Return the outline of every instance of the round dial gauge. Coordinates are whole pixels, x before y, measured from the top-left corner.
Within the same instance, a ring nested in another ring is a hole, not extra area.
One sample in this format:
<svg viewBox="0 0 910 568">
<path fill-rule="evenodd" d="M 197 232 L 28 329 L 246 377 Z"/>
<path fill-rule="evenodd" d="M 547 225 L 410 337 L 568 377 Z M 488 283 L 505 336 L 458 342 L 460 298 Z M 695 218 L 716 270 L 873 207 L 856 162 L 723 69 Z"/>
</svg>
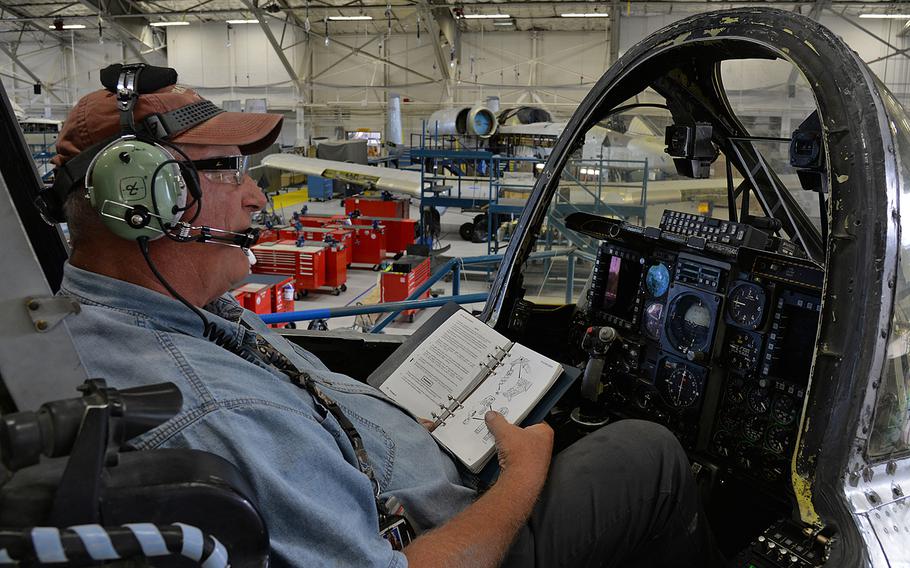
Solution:
<svg viewBox="0 0 910 568">
<path fill-rule="evenodd" d="M 733 432 L 737 430 L 741 419 L 741 416 L 737 413 L 728 410 L 722 414 L 718 421 L 718 430 L 720 431 Z"/>
<path fill-rule="evenodd" d="M 718 432 L 714 437 L 712 445 L 712 448 L 715 454 L 722 457 L 727 458 L 731 457 L 732 451 L 735 441 L 729 433 L 725 432 Z"/>
<path fill-rule="evenodd" d="M 763 414 L 767 412 L 770 406 L 770 396 L 766 388 L 759 387 L 752 387 L 747 394 L 747 403 L 751 411 L 759 414 Z"/>
<path fill-rule="evenodd" d="M 765 464 L 762 469 L 762 475 L 769 481 L 775 481 L 784 477 L 786 470 L 786 462 L 774 461 L 776 462 Z"/>
<path fill-rule="evenodd" d="M 764 432 L 764 421 L 762 417 L 758 416 L 753 416 L 746 421 L 743 427 L 743 436 L 745 440 L 751 443 L 756 443 L 761 440 Z"/>
<path fill-rule="evenodd" d="M 699 296 L 687 293 L 679 296 L 674 300 L 670 308 L 668 319 L 667 328 L 671 341 L 678 350 L 683 353 L 707 351 L 708 347 L 710 330 L 712 321 L 711 310 Z"/>
<path fill-rule="evenodd" d="M 796 419 L 798 410 L 796 401 L 793 397 L 782 395 L 777 397 L 772 406 L 772 413 L 775 421 L 780 424 L 790 424 Z"/>
<path fill-rule="evenodd" d="M 735 452 L 736 463 L 742 468 L 751 471 L 760 460 L 761 458 L 759 453 L 755 449 L 747 447 L 739 447 Z"/>
<path fill-rule="evenodd" d="M 636 399 L 636 405 L 643 410 L 647 410 L 653 407 L 653 391 L 648 390 L 644 390 L 639 393 Z"/>
<path fill-rule="evenodd" d="M 700 395 L 700 387 L 699 382 L 695 375 L 689 369 L 682 365 L 675 367 L 660 385 L 661 393 L 669 405 L 675 408 L 682 409 L 690 406 L 697 401 Z"/>
<path fill-rule="evenodd" d="M 768 430 L 765 442 L 766 447 L 771 451 L 777 454 L 782 454 L 786 453 L 790 445 L 790 433 L 789 428 L 778 426 L 774 426 Z"/>
<path fill-rule="evenodd" d="M 655 341 L 659 339 L 660 335 L 660 328 L 664 305 L 658 302 L 654 302 L 649 304 L 648 304 L 644 311 L 644 328 L 648 337 Z"/>
<path fill-rule="evenodd" d="M 756 367 L 758 356 L 758 348 L 755 337 L 749 333 L 741 331 L 734 331 L 728 345 L 728 356 L 729 364 L 732 369 L 742 373 L 747 373 L 751 371 Z"/>
<path fill-rule="evenodd" d="M 727 402 L 733 405 L 738 405 L 742 403 L 745 397 L 744 392 L 745 392 L 745 388 L 743 379 L 734 375 L 730 375 L 727 383 L 725 397 Z"/>
<path fill-rule="evenodd" d="M 766 295 L 763 289 L 756 284 L 743 282 L 737 285 L 729 292 L 727 311 L 729 317 L 735 324 L 754 330 L 760 326 L 765 309 Z"/>
<path fill-rule="evenodd" d="M 659 297 L 664 295 L 669 287 L 670 277 L 669 269 L 661 262 L 650 267 L 647 272 L 645 280 L 648 291 L 654 297 Z"/>
</svg>

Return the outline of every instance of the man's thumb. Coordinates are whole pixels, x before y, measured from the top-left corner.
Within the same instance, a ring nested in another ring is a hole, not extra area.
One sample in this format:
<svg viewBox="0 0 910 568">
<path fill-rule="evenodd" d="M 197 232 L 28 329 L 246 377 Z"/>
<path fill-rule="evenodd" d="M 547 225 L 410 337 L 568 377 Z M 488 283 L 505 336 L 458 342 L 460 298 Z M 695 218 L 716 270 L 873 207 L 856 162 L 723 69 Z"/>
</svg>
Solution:
<svg viewBox="0 0 910 568">
<path fill-rule="evenodd" d="M 508 425 L 508 423 L 501 413 L 492 410 L 487 412 L 484 417 L 487 427 L 497 440 L 499 439 L 504 430 Z"/>
</svg>

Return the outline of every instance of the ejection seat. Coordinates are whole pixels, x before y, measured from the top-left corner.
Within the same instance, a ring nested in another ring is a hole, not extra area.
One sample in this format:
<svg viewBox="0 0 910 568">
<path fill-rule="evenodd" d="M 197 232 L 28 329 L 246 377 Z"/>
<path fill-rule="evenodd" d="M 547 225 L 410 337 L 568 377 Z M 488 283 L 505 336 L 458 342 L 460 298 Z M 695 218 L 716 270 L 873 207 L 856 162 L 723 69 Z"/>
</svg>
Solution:
<svg viewBox="0 0 910 568">
<path fill-rule="evenodd" d="M 168 383 L 119 391 L 93 379 L 80 387 L 83 397 L 44 404 L 39 412 L 22 412 L 0 416 L 0 566 L 18 561 L 22 566 L 65 563 L 83 565 L 126 561 L 128 565 L 235 567 L 263 567 L 268 565 L 269 535 L 255 502 L 252 490 L 234 465 L 215 455 L 197 450 L 159 450 L 129 451 L 128 440 L 167 420 L 178 411 L 183 400 L 175 385 Z"/>
</svg>

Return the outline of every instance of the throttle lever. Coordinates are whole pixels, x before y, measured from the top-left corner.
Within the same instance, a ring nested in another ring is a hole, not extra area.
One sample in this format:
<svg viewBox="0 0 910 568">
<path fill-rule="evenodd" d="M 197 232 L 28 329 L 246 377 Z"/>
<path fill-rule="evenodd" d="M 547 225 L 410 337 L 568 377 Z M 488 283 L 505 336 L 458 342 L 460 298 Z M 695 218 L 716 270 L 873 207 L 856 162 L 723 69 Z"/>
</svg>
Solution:
<svg viewBox="0 0 910 568">
<path fill-rule="evenodd" d="M 585 426 L 599 426 L 607 423 L 607 418 L 598 402 L 599 396 L 603 389 L 601 380 L 605 362 L 605 356 L 614 341 L 619 339 L 619 335 L 614 328 L 607 326 L 592 326 L 587 329 L 582 340 L 582 347 L 589 356 L 585 368 L 581 386 L 581 394 L 583 399 L 580 407 L 574 409 L 571 415 L 574 421 Z"/>
</svg>

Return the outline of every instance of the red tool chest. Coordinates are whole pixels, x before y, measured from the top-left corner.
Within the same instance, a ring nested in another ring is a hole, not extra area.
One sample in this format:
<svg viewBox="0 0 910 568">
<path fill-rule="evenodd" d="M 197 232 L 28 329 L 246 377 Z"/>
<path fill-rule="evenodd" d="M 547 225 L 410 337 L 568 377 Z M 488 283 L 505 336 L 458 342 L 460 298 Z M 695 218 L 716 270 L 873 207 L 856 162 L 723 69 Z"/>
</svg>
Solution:
<svg viewBox="0 0 910 568">
<path fill-rule="evenodd" d="M 336 242 L 330 243 L 319 241 L 303 241 L 303 246 L 308 246 L 323 247 L 325 254 L 325 264 L 324 286 L 332 288 L 333 295 L 337 295 L 347 290 L 346 282 L 347 278 L 347 268 L 346 251 L 342 245 Z"/>
<path fill-rule="evenodd" d="M 327 237 L 341 245 L 346 261 L 346 265 L 353 261 L 353 230 L 347 227 L 341 227 L 334 225 L 328 225 L 321 227 L 305 227 L 301 228 L 298 234 L 308 241 L 329 242 L 325 239 Z"/>
<path fill-rule="evenodd" d="M 388 217 L 405 219 L 409 217 L 409 212 L 410 206 L 409 199 L 394 197 L 390 199 L 386 199 L 379 197 L 374 198 L 360 197 L 351 197 L 344 200 L 345 212 L 349 215 L 355 211 L 360 211 L 362 216 L 373 217 Z"/>
<path fill-rule="evenodd" d="M 422 284 L 428 280 L 430 275 L 430 259 L 425 257 L 407 255 L 402 257 L 392 265 L 391 270 L 381 274 L 380 282 L 381 294 L 381 302 L 392 302 L 405 300 Z M 400 320 L 405 319 L 410 322 L 414 322 L 414 317 L 418 310 L 403 310 L 397 319 Z M 419 299 L 428 298 L 430 294 L 429 290 L 420 295 Z"/>
<path fill-rule="evenodd" d="M 382 226 L 375 228 L 371 225 L 370 226 L 360 225 L 353 225 L 346 228 L 353 230 L 352 262 L 360 264 L 371 264 L 374 270 L 378 270 L 381 264 L 385 259 L 386 255 L 385 232 Z"/>
<path fill-rule="evenodd" d="M 253 283 L 246 283 L 235 289 L 234 294 L 243 307 L 258 314 L 264 314 L 271 313 L 272 309 L 271 304 L 272 288 L 269 284 Z"/>
<path fill-rule="evenodd" d="M 280 229 L 285 227 L 276 226 L 271 229 L 262 229 L 258 238 L 257 243 L 272 242 L 280 239 L 279 234 Z"/>
<path fill-rule="evenodd" d="M 266 285 L 270 286 L 271 294 L 270 313 L 281 313 L 294 311 L 294 280 L 293 276 L 268 274 L 254 274 L 248 275 L 241 283 L 242 286 L 251 284 Z M 270 324 L 270 327 L 284 327 L 285 324 Z M 286 285 L 290 287 L 290 293 L 288 296 L 285 289 Z"/>
<path fill-rule="evenodd" d="M 252 250 L 258 260 L 252 268 L 254 273 L 263 274 L 276 274 L 293 276 L 295 289 L 298 296 L 304 296 L 310 290 L 315 290 L 324 285 L 325 277 L 325 252 L 323 247 L 311 246 L 306 246 L 297 247 L 294 241 L 283 240 L 278 242 L 265 243 L 254 246 Z"/>
<path fill-rule="evenodd" d="M 386 251 L 390 253 L 402 253 L 406 251 L 408 246 L 414 244 L 416 236 L 417 219 L 411 219 L 380 218 L 370 217 L 357 217 L 352 220 L 355 225 L 372 225 L 376 220 L 385 228 L 386 246 Z"/>
<path fill-rule="evenodd" d="M 298 222 L 304 227 L 321 227 L 338 221 L 332 216 L 303 215 L 298 217 Z"/>
</svg>

